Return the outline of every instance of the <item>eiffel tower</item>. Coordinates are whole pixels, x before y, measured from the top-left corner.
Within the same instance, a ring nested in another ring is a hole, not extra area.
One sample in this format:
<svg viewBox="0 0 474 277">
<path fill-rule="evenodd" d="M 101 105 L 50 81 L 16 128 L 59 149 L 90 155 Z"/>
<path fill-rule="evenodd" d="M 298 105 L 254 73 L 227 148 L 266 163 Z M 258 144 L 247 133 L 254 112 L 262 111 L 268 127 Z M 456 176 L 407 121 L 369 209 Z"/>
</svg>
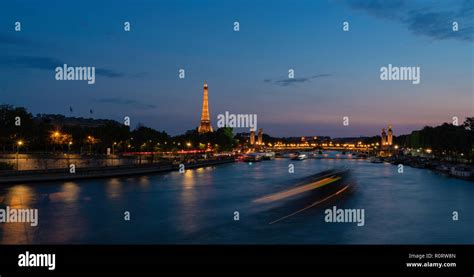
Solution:
<svg viewBox="0 0 474 277">
<path fill-rule="evenodd" d="M 202 133 L 213 132 L 212 126 L 211 125 L 209 112 L 208 101 L 208 86 L 206 82 L 205 81 L 204 86 L 203 102 L 202 109 L 202 113 L 200 125 L 197 132 Z"/>
</svg>

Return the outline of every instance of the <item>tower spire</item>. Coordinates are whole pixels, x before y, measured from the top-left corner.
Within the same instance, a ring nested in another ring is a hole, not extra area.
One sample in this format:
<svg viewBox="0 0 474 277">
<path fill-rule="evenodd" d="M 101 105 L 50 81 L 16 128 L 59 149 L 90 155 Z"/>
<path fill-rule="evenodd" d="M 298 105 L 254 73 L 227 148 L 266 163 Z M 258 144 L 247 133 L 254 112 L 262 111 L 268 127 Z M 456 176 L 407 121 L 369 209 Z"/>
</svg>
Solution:
<svg viewBox="0 0 474 277">
<path fill-rule="evenodd" d="M 204 85 L 203 99 L 202 110 L 201 121 L 198 130 L 199 133 L 213 132 L 213 130 L 210 122 L 210 118 L 208 102 L 208 86 L 206 81 L 205 80 Z"/>
</svg>

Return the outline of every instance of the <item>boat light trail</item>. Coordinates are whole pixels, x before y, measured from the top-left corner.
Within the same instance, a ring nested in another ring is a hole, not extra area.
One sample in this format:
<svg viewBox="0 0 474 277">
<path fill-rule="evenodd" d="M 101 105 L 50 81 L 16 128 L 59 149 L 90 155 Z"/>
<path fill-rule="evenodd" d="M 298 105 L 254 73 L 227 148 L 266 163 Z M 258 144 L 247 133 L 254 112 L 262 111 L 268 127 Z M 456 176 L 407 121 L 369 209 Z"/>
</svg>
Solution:
<svg viewBox="0 0 474 277">
<path fill-rule="evenodd" d="M 257 203 L 268 203 L 283 199 L 294 196 L 307 191 L 319 188 L 339 180 L 342 178 L 340 177 L 329 177 L 307 185 L 301 186 L 277 193 L 257 199 L 252 202 Z"/>
<path fill-rule="evenodd" d="M 295 212 L 280 218 L 276 220 L 269 223 L 269 224 L 273 224 L 283 220 L 297 214 L 306 210 L 317 205 L 330 199 L 331 198 L 336 196 L 345 191 L 349 186 L 350 185 L 346 185 L 345 187 L 333 194 L 327 197 L 308 206 Z"/>
</svg>

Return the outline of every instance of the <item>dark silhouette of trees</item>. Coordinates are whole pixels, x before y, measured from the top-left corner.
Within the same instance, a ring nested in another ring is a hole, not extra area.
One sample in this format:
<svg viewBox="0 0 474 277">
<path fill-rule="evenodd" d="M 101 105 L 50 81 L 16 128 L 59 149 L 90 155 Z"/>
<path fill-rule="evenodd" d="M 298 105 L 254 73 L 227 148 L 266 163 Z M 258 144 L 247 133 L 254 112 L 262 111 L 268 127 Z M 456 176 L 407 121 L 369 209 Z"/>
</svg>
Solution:
<svg viewBox="0 0 474 277">
<path fill-rule="evenodd" d="M 464 122 L 463 126 L 464 126 L 466 130 L 473 132 L 474 132 L 474 117 L 468 117 Z"/>
<path fill-rule="evenodd" d="M 433 127 L 426 126 L 421 130 L 412 132 L 407 138 L 406 147 L 413 148 L 427 148 L 432 149 L 434 155 L 442 157 L 455 158 L 461 156 L 472 159 L 473 155 L 474 136 L 469 124 L 472 124 L 472 117 L 471 120 L 467 120 L 467 124 L 460 126 L 455 126 L 451 124 L 445 123 L 439 126 Z"/>
<path fill-rule="evenodd" d="M 142 124 L 138 124 L 138 127 L 134 130 L 131 133 L 130 143 L 135 151 L 165 151 L 170 149 L 172 146 L 168 145 L 171 141 L 171 137 L 165 132 L 160 132 L 148 127 L 146 127 Z"/>
<path fill-rule="evenodd" d="M 220 128 L 213 132 L 199 134 L 197 129 L 189 130 L 183 135 L 179 135 L 173 138 L 175 144 L 177 149 L 204 149 L 211 148 L 220 151 L 228 151 L 232 150 L 235 145 L 235 142 L 233 133 L 233 129 L 228 127 L 223 127 L 225 128 Z"/>
<path fill-rule="evenodd" d="M 0 143 L 2 151 L 16 151 L 16 144 L 19 140 L 24 141 L 24 148 L 32 147 L 25 139 L 33 136 L 34 132 L 34 125 L 33 118 L 32 114 L 28 113 L 25 108 L 19 107 L 14 107 L 10 105 L 0 105 Z"/>
</svg>

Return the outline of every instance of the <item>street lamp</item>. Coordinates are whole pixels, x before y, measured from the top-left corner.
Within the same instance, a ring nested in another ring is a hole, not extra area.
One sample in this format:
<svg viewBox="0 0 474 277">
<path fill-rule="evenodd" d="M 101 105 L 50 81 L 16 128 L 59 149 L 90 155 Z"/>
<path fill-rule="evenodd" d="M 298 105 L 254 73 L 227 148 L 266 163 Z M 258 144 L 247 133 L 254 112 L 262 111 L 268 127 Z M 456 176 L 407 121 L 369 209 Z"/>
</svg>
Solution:
<svg viewBox="0 0 474 277">
<path fill-rule="evenodd" d="M 18 140 L 20 141 L 17 141 L 17 149 L 16 153 L 17 167 L 16 167 L 18 171 L 19 169 L 19 148 L 23 145 L 23 141 L 22 140 Z"/>
<path fill-rule="evenodd" d="M 70 164 L 70 157 L 71 147 L 73 143 L 74 142 L 70 141 L 68 143 L 68 147 L 67 160 L 69 166 Z"/>
<path fill-rule="evenodd" d="M 89 145 L 89 152 L 92 153 L 92 146 L 95 142 L 95 138 L 93 136 L 89 135 L 87 137 L 87 141 Z"/>
<path fill-rule="evenodd" d="M 61 135 L 59 131 L 55 131 L 51 133 L 51 138 L 53 145 L 53 152 L 56 152 L 56 148 L 55 150 L 56 144 L 59 144 L 60 138 Z"/>
</svg>

